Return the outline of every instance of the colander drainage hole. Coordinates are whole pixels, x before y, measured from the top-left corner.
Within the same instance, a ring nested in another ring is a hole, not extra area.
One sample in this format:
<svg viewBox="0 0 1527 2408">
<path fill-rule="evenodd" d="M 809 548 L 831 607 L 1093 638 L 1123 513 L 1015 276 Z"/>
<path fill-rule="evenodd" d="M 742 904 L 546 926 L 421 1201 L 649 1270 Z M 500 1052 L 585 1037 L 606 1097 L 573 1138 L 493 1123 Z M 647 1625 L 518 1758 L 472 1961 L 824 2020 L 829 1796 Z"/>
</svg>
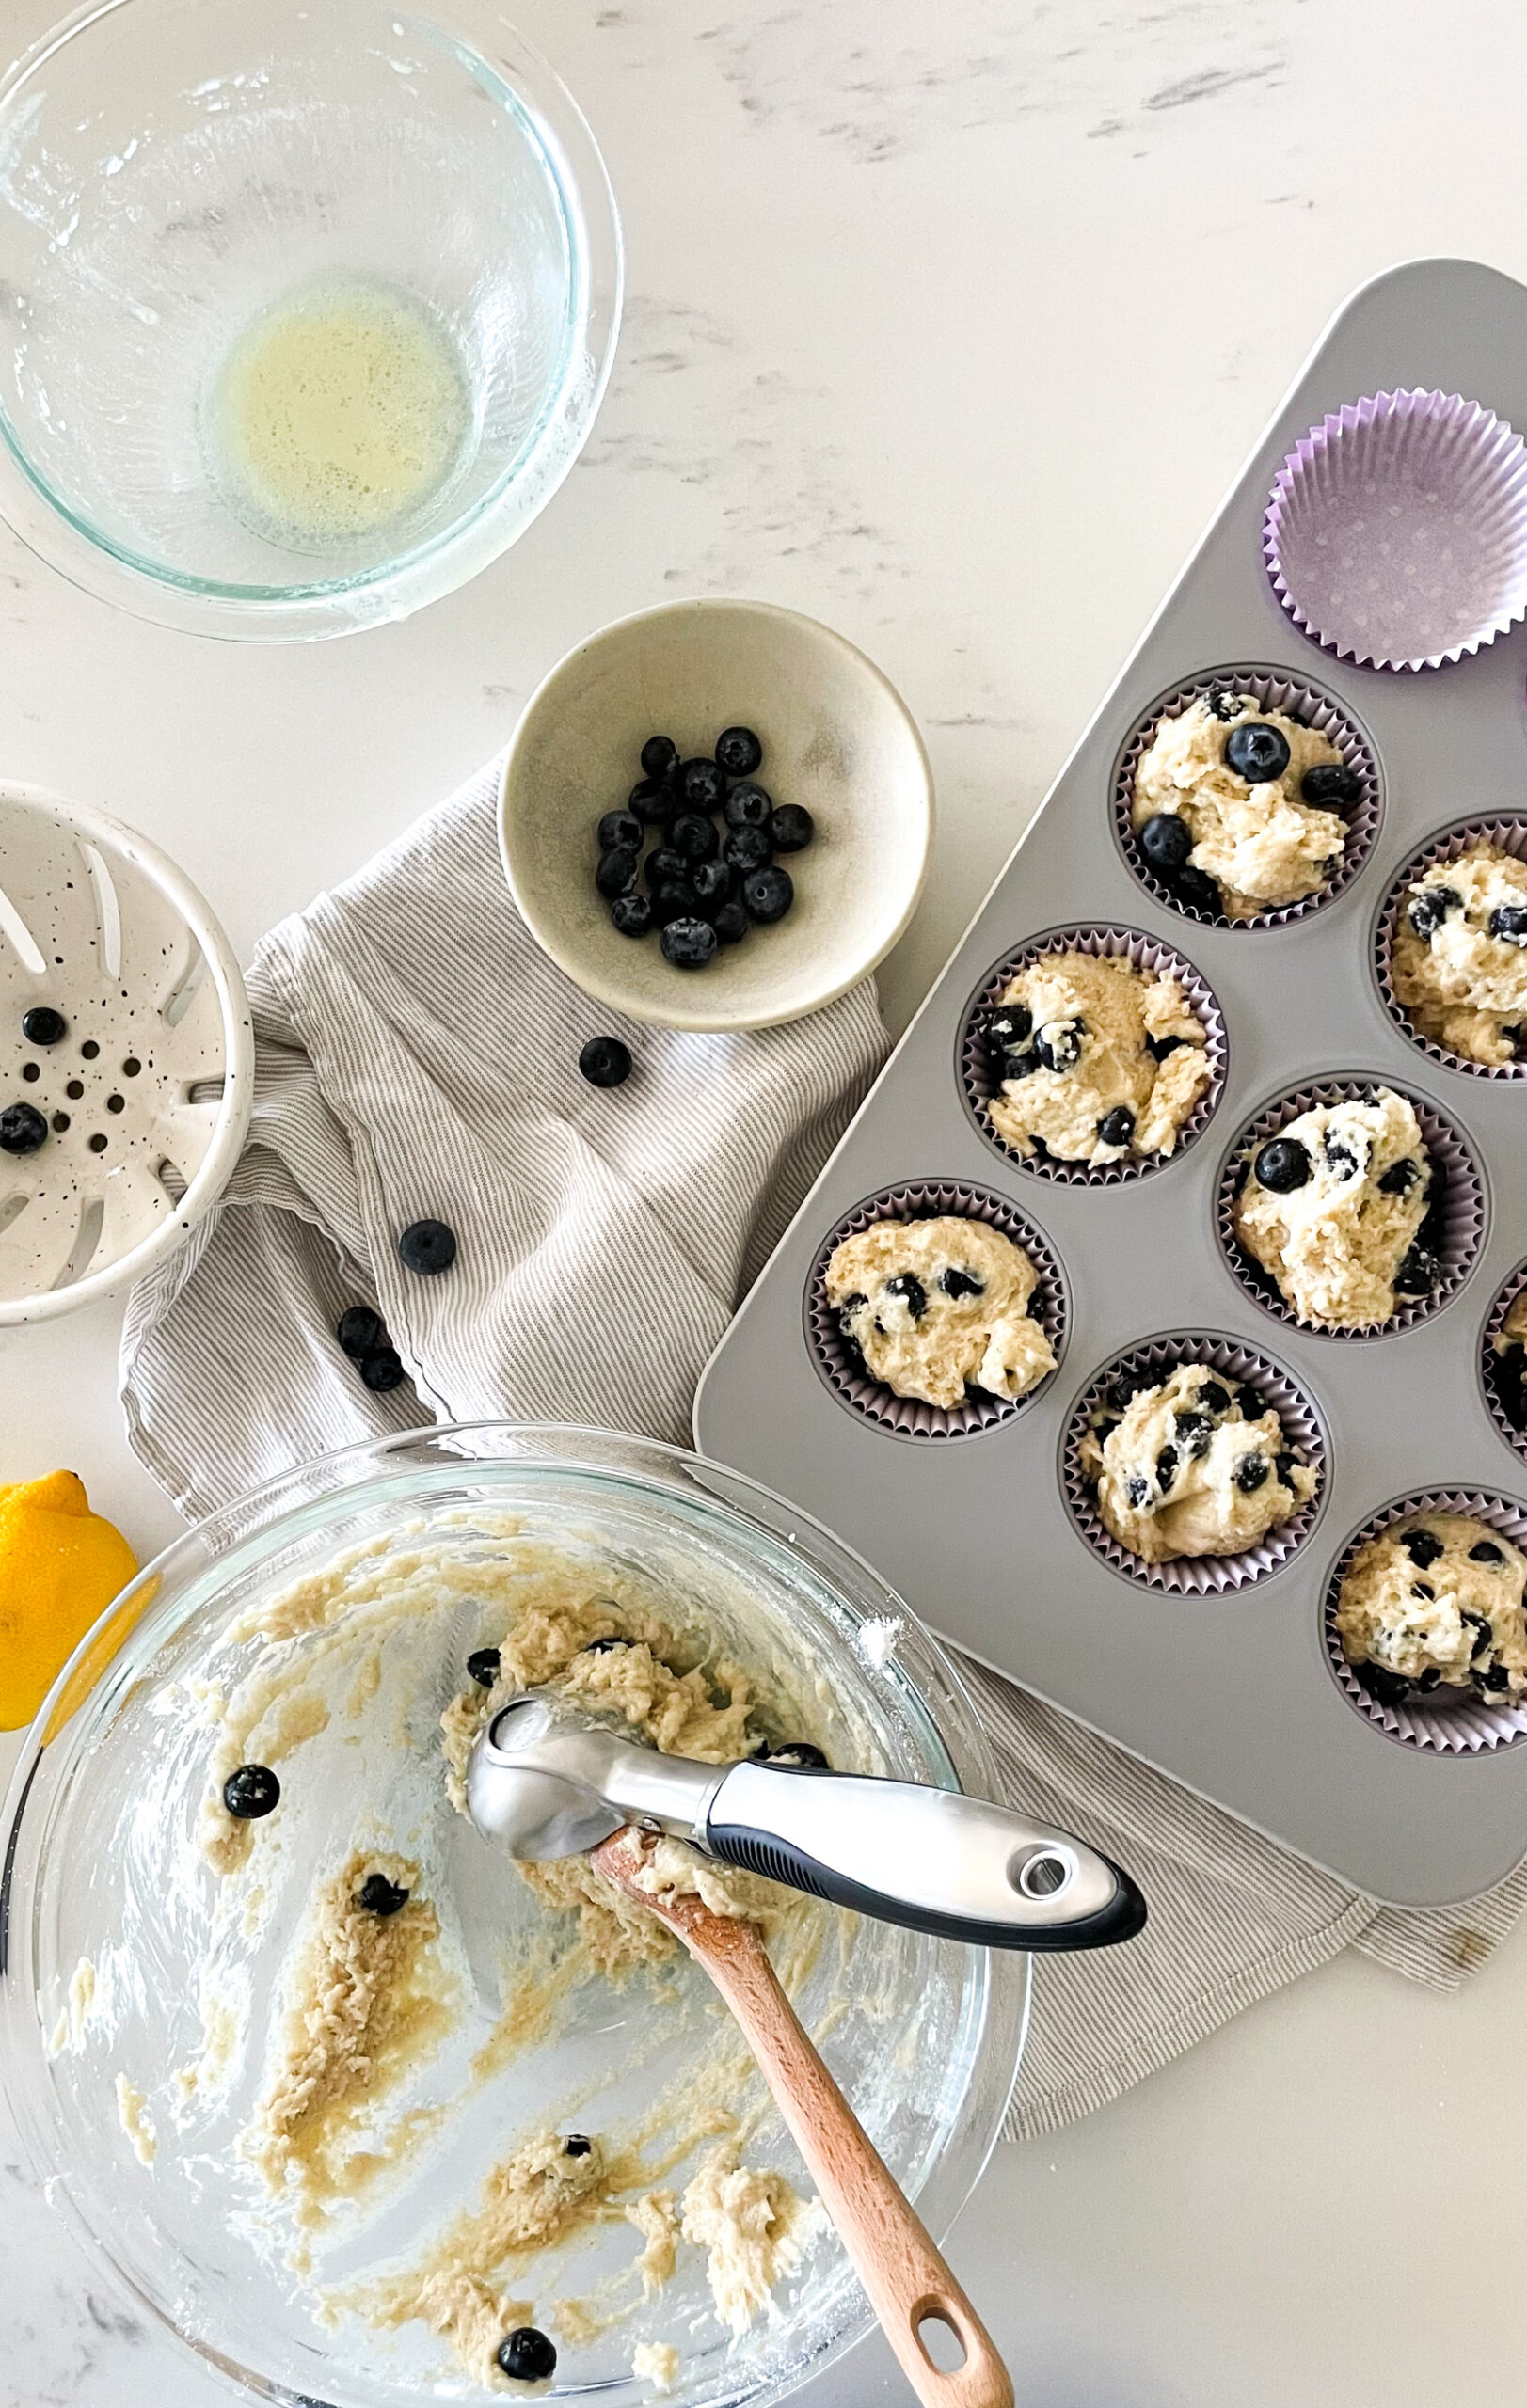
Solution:
<svg viewBox="0 0 1527 2408">
<path fill-rule="evenodd" d="M 87 1060 L 93 1060 L 97 1058 L 101 1050 L 98 1041 L 91 1039 L 83 1041 L 80 1049 L 82 1056 Z"/>
<path fill-rule="evenodd" d="M 123 1076 L 130 1079 L 139 1076 L 142 1065 L 136 1057 L 129 1056 L 122 1062 L 121 1069 Z"/>
<path fill-rule="evenodd" d="M 119 1093 L 113 1093 L 106 1098 L 106 1107 L 109 1112 L 116 1114 L 121 1113 L 125 1107 L 125 1099 Z"/>
<path fill-rule="evenodd" d="M 98 1153 L 105 1150 L 108 1141 L 104 1133 L 98 1132 L 91 1134 L 87 1142 L 90 1150 Z"/>
<path fill-rule="evenodd" d="M 39 1065 L 33 1062 L 27 1062 L 23 1066 L 22 1076 L 24 1082 L 35 1083 L 40 1079 L 40 1073 Z"/>
<path fill-rule="evenodd" d="M 71 1117 L 66 1112 L 58 1111 L 52 1116 L 52 1127 L 56 1133 L 61 1133 L 68 1130 L 71 1124 Z"/>
<path fill-rule="evenodd" d="M 76 1078 L 68 1082 L 66 1087 L 66 1094 L 72 1101 L 79 1101 L 85 1093 L 83 1082 Z"/>
<path fill-rule="evenodd" d="M 960 2335 L 945 2316 L 936 2312 L 929 2312 L 920 2317 L 916 2326 L 918 2339 L 926 2356 L 938 2371 L 952 2374 L 965 2364 L 967 2353 Z"/>
</svg>

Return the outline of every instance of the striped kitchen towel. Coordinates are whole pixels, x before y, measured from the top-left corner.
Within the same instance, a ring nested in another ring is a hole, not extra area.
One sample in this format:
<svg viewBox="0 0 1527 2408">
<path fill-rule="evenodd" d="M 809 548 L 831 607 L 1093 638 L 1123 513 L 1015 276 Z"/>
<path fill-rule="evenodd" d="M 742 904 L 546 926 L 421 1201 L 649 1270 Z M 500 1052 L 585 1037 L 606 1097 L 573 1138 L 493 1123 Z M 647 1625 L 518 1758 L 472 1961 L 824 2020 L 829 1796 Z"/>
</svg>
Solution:
<svg viewBox="0 0 1527 2408">
<path fill-rule="evenodd" d="M 351 879 L 262 941 L 248 979 L 257 1039 L 256 1101 L 248 1145 L 222 1202 L 181 1251 L 133 1291 L 122 1342 L 121 1392 L 131 1444 L 183 1511 L 199 1517 L 312 1454 L 431 1420 L 501 1418 L 601 1423 L 684 1444 L 699 1370 L 885 1055 L 886 1037 L 868 984 L 803 1023 L 730 1038 L 653 1031 L 593 1005 L 540 953 L 507 895 L 496 841 L 496 764 Z M 1009 2131 L 1034 2134 L 1091 2111 L 1273 1989 L 1352 1944 L 1416 1980 L 1453 1988 L 1489 1952 L 1527 1898 L 1527 1872 L 1456 1912 L 1402 1914 L 1351 1892 L 999 1677 L 966 1663 L 1010 1798 L 1128 1864 L 1151 1900 L 1151 1924 L 1137 1942 L 1094 1956 L 1039 1959 L 1037 2011 Z M 356 1301 L 378 1309 L 410 1382 L 370 1394 L 333 1342 L 338 1314 Z M 446 1219 L 460 1242 L 450 1278 L 417 1278 L 398 1262 L 397 1232 L 422 1216 Z M 580 1077 L 579 1049 L 596 1032 L 621 1036 L 637 1063 L 626 1087 L 601 1091 Z"/>
</svg>

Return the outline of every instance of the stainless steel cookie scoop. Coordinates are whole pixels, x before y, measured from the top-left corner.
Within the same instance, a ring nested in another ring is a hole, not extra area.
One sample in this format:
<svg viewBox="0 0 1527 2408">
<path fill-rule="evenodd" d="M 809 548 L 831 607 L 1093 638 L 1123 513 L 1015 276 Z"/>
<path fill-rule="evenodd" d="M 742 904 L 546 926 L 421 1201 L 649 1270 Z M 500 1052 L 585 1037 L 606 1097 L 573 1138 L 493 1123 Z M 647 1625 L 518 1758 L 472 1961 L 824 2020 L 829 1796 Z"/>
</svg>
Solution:
<svg viewBox="0 0 1527 2408">
<path fill-rule="evenodd" d="M 519 1860 L 545 1860 L 588 1851 L 628 1823 L 684 1840 L 706 1855 L 884 1921 L 963 1941 L 1029 1950 L 1075 1950 L 1111 1944 L 1136 1936 L 1147 1919 L 1145 1900 L 1129 1875 L 1078 1839 L 994 1803 L 928 1786 L 756 1759 L 720 1767 L 660 1752 L 614 1723 L 547 1691 L 531 1689 L 498 1709 L 474 1744 L 465 1780 L 469 1812 L 478 1830 Z"/>
</svg>

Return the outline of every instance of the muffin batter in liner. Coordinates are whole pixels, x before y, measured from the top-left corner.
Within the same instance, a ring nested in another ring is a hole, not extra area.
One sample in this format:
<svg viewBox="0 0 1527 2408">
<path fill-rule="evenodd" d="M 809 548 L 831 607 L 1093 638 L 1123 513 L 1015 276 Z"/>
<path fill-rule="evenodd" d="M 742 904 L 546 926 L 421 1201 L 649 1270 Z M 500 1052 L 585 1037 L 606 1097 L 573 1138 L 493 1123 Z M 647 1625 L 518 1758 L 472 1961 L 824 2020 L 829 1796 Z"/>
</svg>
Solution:
<svg viewBox="0 0 1527 2408">
<path fill-rule="evenodd" d="M 1463 1285 L 1478 1258 L 1487 1218 L 1482 1177 L 1459 1130 L 1433 1105 L 1397 1082 L 1372 1077 L 1326 1081 L 1277 1100 L 1241 1132 L 1226 1157 L 1217 1195 L 1216 1225 L 1224 1257 L 1239 1280 L 1264 1309 L 1300 1333 L 1320 1338 L 1360 1340 L 1397 1334 L 1443 1308 Z M 1261 1146 L 1306 1111 L 1348 1100 L 1368 1098 L 1380 1085 L 1404 1097 L 1415 1112 L 1428 1156 L 1441 1163 L 1446 1182 L 1439 1284 L 1431 1295 L 1405 1303 L 1385 1322 L 1358 1329 L 1340 1329 L 1299 1320 L 1272 1277 L 1240 1244 L 1232 1218 L 1243 1170 Z"/>
<path fill-rule="evenodd" d="M 1177 1162 L 1207 1125 L 1222 1093 L 1228 1059 L 1228 1038 L 1217 1000 L 1198 970 L 1171 948 L 1138 933 L 1110 924 L 1058 929 L 1033 939 L 995 966 L 966 1010 L 960 1054 L 960 1071 L 968 1107 L 982 1137 L 995 1151 L 1028 1173 L 1073 1184 L 1113 1185 L 1157 1171 Z M 1038 958 L 1071 952 L 1127 961 L 1131 967 L 1177 979 L 1188 1007 L 1203 1027 L 1211 1082 L 1181 1127 L 1173 1152 L 1134 1156 L 1101 1164 L 1019 1152 L 1006 1144 L 990 1123 L 986 1108 L 999 1092 L 980 1027 L 980 1015 L 994 1006 L 1013 977 Z"/>
<path fill-rule="evenodd" d="M 1142 1588 L 1182 1594 L 1225 1594 L 1251 1584 L 1280 1568 L 1310 1535 L 1321 1513 L 1325 1497 L 1328 1448 L 1323 1423 L 1312 1398 L 1279 1363 L 1233 1340 L 1194 1333 L 1175 1333 L 1146 1341 L 1108 1360 L 1084 1389 L 1072 1412 L 1062 1443 L 1061 1478 L 1068 1511 L 1080 1534 L 1110 1568 Z M 1177 1558 L 1151 1564 L 1125 1548 L 1104 1525 L 1081 1461 L 1081 1440 L 1107 1385 L 1124 1371 L 1158 1382 L 1185 1363 L 1201 1364 L 1234 1384 L 1250 1386 L 1280 1417 L 1287 1447 L 1317 1473 L 1317 1487 L 1309 1501 L 1252 1548 L 1234 1556 Z"/>
<path fill-rule="evenodd" d="M 1154 704 L 1131 733 L 1119 761 L 1114 779 L 1114 821 L 1116 840 L 1131 869 L 1153 898 L 1201 925 L 1241 930 L 1287 925 L 1332 902 L 1355 882 L 1373 852 L 1383 813 L 1383 784 L 1373 741 L 1348 710 L 1323 690 L 1279 673 L 1233 666 L 1204 673 L 1177 688 Z M 1329 882 L 1312 895 L 1237 919 L 1195 911 L 1166 884 L 1144 857 L 1132 821 L 1135 772 L 1164 721 L 1176 717 L 1215 689 L 1250 695 L 1265 709 L 1304 718 L 1327 738 L 1362 783 L 1360 799 L 1338 814 L 1346 821 L 1347 834 L 1340 866 Z"/>
<path fill-rule="evenodd" d="M 1518 1428 L 1506 1411 L 1494 1371 L 1497 1358 L 1494 1343 L 1513 1308 L 1527 1290 L 1527 1260 L 1518 1266 L 1502 1287 L 1482 1332 L 1480 1361 L 1481 1383 L 1487 1407 L 1501 1436 L 1517 1455 L 1527 1458 L 1527 1432 Z"/>
<path fill-rule="evenodd" d="M 1408 862 L 1392 886 L 1380 912 L 1375 942 L 1375 967 L 1379 991 L 1391 1018 L 1410 1043 L 1433 1061 L 1472 1076 L 1499 1081 L 1527 1080 L 1527 1061 L 1489 1065 L 1448 1049 L 1421 1034 L 1392 986 L 1392 961 L 1394 943 L 1409 888 L 1429 871 L 1459 857 L 1472 844 L 1481 840 L 1522 862 L 1527 862 L 1527 817 L 1480 817 L 1456 823 Z"/>
<path fill-rule="evenodd" d="M 844 1240 L 880 1221 L 958 1216 L 985 1222 L 1027 1253 L 1038 1277 L 1035 1318 L 1046 1333 L 1059 1367 L 1069 1308 L 1058 1256 L 1036 1225 L 990 1192 L 964 1182 L 919 1182 L 885 1190 L 857 1206 L 828 1234 L 814 1261 L 805 1297 L 805 1328 L 813 1357 L 828 1386 L 844 1403 L 882 1428 L 907 1438 L 946 1438 L 972 1435 L 1011 1419 L 1049 1388 L 1053 1371 L 1019 1399 L 1008 1400 L 990 1395 L 968 1396 L 962 1405 L 943 1409 L 917 1398 L 905 1398 L 867 1375 L 826 1297 L 825 1274 L 832 1254 Z"/>
<path fill-rule="evenodd" d="M 1322 1632 L 1327 1660 L 1339 1687 L 1353 1708 L 1389 1739 L 1444 1756 L 1473 1755 L 1515 1744 L 1527 1735 L 1527 1699 L 1495 1704 L 1444 1686 L 1399 1704 L 1383 1703 L 1362 1686 L 1357 1668 L 1347 1663 L 1336 1626 L 1336 1611 L 1342 1582 L 1361 1546 L 1398 1522 L 1424 1513 L 1459 1514 L 1475 1519 L 1527 1551 L 1527 1509 L 1491 1491 L 1435 1490 L 1411 1495 L 1388 1504 L 1355 1532 L 1342 1551 L 1328 1584 L 1322 1608 Z"/>
</svg>

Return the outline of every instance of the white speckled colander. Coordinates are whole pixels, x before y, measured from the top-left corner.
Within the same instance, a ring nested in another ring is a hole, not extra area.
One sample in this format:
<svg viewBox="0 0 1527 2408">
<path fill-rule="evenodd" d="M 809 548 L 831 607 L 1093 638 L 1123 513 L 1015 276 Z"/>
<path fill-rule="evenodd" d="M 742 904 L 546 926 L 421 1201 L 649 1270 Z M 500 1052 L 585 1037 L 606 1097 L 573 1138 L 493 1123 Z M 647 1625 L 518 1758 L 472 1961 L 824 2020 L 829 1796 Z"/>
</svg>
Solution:
<svg viewBox="0 0 1527 2408">
<path fill-rule="evenodd" d="M 33 1150 L 0 1150 L 0 1326 L 57 1316 L 144 1274 L 178 1245 L 221 1194 L 244 1143 L 252 1100 L 253 1035 L 242 978 L 225 936 L 196 889 L 154 846 L 105 815 L 23 784 L 0 784 L 0 1114 L 44 1133 Z M 47 1015 L 62 1017 L 64 1031 L 53 1037 Z"/>
</svg>

